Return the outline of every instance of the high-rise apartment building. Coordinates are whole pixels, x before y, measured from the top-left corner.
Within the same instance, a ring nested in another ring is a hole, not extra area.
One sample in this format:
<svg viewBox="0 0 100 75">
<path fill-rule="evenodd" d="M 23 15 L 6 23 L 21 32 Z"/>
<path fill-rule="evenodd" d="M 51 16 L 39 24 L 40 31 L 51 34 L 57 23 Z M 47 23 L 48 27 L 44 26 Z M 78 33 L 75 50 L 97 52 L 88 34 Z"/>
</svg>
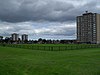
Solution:
<svg viewBox="0 0 100 75">
<path fill-rule="evenodd" d="M 94 13 L 93 13 L 86 11 L 87 12 L 81 15 L 82 16 L 77 16 L 77 41 L 81 43 L 91 43 L 100 44 L 100 14 Z"/>
<path fill-rule="evenodd" d="M 11 39 L 12 37 L 12 41 L 18 41 L 19 39 L 19 34 L 14 33 L 10 36 L 12 36 Z"/>
<path fill-rule="evenodd" d="M 22 41 L 24 41 L 28 40 L 28 35 L 24 34 L 22 36 Z"/>
</svg>

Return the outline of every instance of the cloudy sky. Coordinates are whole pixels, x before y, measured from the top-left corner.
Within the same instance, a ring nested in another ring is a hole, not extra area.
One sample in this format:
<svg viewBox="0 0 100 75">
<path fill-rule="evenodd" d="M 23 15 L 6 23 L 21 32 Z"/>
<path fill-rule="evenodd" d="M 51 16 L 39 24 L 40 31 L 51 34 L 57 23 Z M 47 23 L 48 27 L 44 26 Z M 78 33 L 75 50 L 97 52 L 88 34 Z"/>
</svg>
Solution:
<svg viewBox="0 0 100 75">
<path fill-rule="evenodd" d="M 10 36 L 10 34 L 14 33 L 23 34 L 27 34 L 29 35 L 29 39 L 36 39 L 40 38 L 51 39 L 76 39 L 76 17 L 77 15 L 81 15 L 83 13 L 87 10 L 91 12 L 93 12 L 100 13 L 100 0 L 0 0 L 0 35 L 5 36 L 5 37 Z"/>
</svg>

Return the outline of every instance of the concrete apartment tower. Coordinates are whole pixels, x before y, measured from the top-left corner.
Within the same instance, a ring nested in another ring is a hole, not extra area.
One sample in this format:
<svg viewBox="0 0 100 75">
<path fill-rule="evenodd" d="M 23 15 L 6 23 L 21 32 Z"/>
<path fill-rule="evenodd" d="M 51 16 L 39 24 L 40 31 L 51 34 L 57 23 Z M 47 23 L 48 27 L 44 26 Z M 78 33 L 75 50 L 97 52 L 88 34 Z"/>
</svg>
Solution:
<svg viewBox="0 0 100 75">
<path fill-rule="evenodd" d="M 22 36 L 22 41 L 26 41 L 27 40 L 28 42 L 28 35 L 24 34 Z"/>
<path fill-rule="evenodd" d="M 81 15 L 82 16 L 77 16 L 77 41 L 81 43 L 89 43 L 96 44 L 100 44 L 100 14 L 94 13 L 93 13 L 86 11 L 87 12 Z"/>
<path fill-rule="evenodd" d="M 10 35 L 12 36 L 11 39 L 12 37 L 12 41 L 18 41 L 19 39 L 19 34 L 14 33 Z"/>
</svg>

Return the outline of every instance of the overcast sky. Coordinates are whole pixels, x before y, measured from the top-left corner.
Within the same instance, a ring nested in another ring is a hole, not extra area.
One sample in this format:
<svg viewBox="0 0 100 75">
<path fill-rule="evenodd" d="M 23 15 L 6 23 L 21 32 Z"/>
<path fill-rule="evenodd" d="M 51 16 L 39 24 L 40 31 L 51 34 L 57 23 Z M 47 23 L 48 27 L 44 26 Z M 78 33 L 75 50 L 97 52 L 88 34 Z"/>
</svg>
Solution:
<svg viewBox="0 0 100 75">
<path fill-rule="evenodd" d="M 5 36 L 11 36 L 9 35 L 13 33 L 24 34 L 28 34 L 30 39 L 36 39 L 40 38 L 51 39 L 75 39 L 76 37 L 76 16 L 77 16 L 82 14 L 87 10 L 91 12 L 100 13 L 100 0 L 0 0 L 0 35 Z"/>
</svg>

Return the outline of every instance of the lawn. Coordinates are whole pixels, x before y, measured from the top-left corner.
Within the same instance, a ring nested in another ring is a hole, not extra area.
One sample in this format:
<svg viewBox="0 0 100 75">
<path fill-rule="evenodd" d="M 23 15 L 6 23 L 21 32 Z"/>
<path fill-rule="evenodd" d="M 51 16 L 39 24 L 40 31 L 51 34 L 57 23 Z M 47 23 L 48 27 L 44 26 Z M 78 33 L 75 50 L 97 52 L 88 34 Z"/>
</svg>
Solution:
<svg viewBox="0 0 100 75">
<path fill-rule="evenodd" d="M 32 50 L 16 48 L 4 47 L 0 47 L 0 75 L 100 75 L 100 48 L 94 48 L 75 50 L 59 51 L 46 51 L 36 50 Z"/>
</svg>

